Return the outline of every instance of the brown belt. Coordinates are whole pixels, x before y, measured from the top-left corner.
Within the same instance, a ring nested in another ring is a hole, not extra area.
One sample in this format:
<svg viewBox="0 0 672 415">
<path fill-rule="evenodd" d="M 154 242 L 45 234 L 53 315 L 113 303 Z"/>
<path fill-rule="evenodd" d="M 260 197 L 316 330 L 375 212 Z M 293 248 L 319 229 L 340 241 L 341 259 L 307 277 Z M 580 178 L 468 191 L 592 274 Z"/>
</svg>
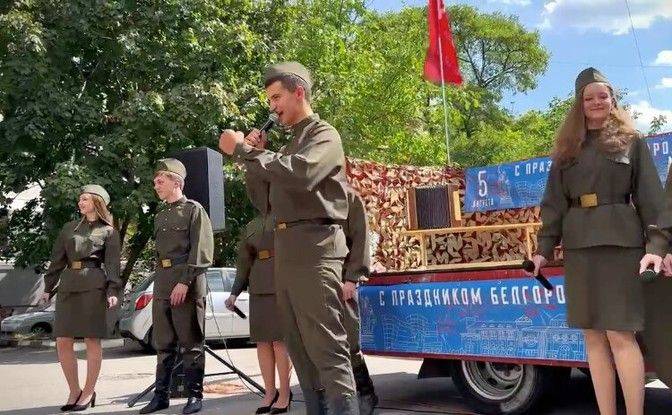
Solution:
<svg viewBox="0 0 672 415">
<path fill-rule="evenodd" d="M 295 221 L 287 222 L 278 222 L 276 226 L 276 230 L 280 230 L 303 224 L 311 224 L 324 225 L 339 224 L 340 222 L 336 220 L 329 218 L 316 218 L 314 219 L 304 219 Z"/>
<path fill-rule="evenodd" d="M 170 268 L 174 266 L 175 265 L 186 263 L 188 259 L 188 255 L 182 255 L 182 256 L 174 258 L 168 258 L 160 259 L 158 263 L 158 266 L 162 268 Z"/>
<path fill-rule="evenodd" d="M 595 193 L 583 194 L 579 198 L 571 199 L 570 202 L 570 206 L 573 207 L 587 208 L 605 205 L 616 204 L 629 204 L 631 199 L 631 194 L 621 195 L 604 195 Z"/>
<path fill-rule="evenodd" d="M 100 261 L 96 260 L 80 260 L 78 261 L 73 261 L 69 264 L 69 268 L 70 268 L 74 270 L 80 270 L 86 268 L 98 268 L 102 267 Z"/>
<path fill-rule="evenodd" d="M 259 250 L 257 254 L 257 259 L 262 260 L 268 259 L 274 257 L 274 250 Z"/>
</svg>

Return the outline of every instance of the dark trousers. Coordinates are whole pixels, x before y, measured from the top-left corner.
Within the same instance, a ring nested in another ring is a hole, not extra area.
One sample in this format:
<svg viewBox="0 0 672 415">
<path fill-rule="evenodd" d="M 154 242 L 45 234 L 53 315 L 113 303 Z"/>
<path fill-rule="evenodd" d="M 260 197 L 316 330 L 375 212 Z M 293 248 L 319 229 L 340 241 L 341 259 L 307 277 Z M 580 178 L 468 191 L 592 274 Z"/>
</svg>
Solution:
<svg viewBox="0 0 672 415">
<path fill-rule="evenodd" d="M 182 358 L 186 387 L 189 396 L 193 397 L 202 398 L 203 381 L 205 362 L 204 350 L 205 298 L 193 299 L 187 298 L 184 303 L 175 307 L 171 307 L 169 299 L 155 299 L 153 301 L 153 334 L 154 344 L 157 354 L 155 394 L 168 400 L 170 390 L 171 374 L 179 356 Z"/>
</svg>

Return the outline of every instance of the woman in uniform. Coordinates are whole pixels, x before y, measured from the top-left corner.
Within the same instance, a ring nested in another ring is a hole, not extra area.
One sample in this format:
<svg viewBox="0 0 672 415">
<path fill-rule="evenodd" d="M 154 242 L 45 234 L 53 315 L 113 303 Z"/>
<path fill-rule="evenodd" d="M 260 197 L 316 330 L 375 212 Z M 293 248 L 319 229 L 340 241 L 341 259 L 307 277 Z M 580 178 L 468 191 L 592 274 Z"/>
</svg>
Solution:
<svg viewBox="0 0 672 415">
<path fill-rule="evenodd" d="M 66 405 L 61 407 L 61 411 L 81 411 L 95 404 L 95 386 L 100 370 L 102 358 L 100 339 L 107 336 L 107 308 L 116 306 L 121 283 L 119 278 L 120 262 L 120 246 L 119 235 L 112 225 L 112 217 L 107 208 L 110 196 L 100 185 L 87 185 L 81 189 L 78 204 L 82 219 L 65 224 L 57 238 L 52 252 L 50 265 L 44 277 L 45 289 L 43 300 L 47 301 L 57 291 L 54 333 L 56 339 L 58 356 L 70 391 Z M 84 338 L 87 352 L 87 375 L 84 389 L 80 388 L 77 363 L 73 348 L 75 337 Z"/>
<path fill-rule="evenodd" d="M 274 254 L 273 247 L 275 223 L 268 204 L 267 193 L 263 188 L 269 186 L 264 182 L 256 181 L 248 176 L 247 185 L 250 199 L 255 207 L 260 210 L 260 214 L 248 223 L 241 236 L 238 252 L 237 272 L 231 295 L 226 301 L 227 308 L 233 310 L 237 298 L 246 287 L 250 295 L 250 340 L 257 343 L 257 355 L 266 393 L 261 406 L 256 410 L 256 414 L 270 413 L 275 414 L 288 412 L 292 398 L 289 385 L 291 364 L 277 317 L 279 313 L 277 309 L 274 280 Z M 280 384 L 276 389 L 275 378 L 276 367 Z"/>
<path fill-rule="evenodd" d="M 616 415 L 615 368 L 620 380 L 628 415 L 642 415 L 644 403 L 644 365 L 642 355 L 634 334 L 643 329 L 644 317 L 641 283 L 638 278 L 639 262 L 645 251 L 646 227 L 655 224 L 662 202 L 660 182 L 647 145 L 634 128 L 632 120 L 624 109 L 618 106 L 613 88 L 602 74 L 594 68 L 587 68 L 578 75 L 575 85 L 575 102 L 556 134 L 553 161 L 541 207 L 542 227 L 538 235 L 538 251 L 533 257 L 536 274 L 553 256 L 554 247 L 562 241 L 564 259 L 568 320 L 569 326 L 583 329 L 588 360 L 600 414 Z"/>
</svg>

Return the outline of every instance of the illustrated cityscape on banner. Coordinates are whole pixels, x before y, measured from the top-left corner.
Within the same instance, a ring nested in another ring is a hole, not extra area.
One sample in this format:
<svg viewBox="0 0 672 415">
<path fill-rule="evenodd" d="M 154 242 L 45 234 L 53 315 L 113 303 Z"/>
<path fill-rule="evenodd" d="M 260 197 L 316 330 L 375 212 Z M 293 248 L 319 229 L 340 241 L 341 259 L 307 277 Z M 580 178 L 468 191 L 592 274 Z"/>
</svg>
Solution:
<svg viewBox="0 0 672 415">
<path fill-rule="evenodd" d="M 464 212 L 478 212 L 538 206 L 543 195 L 547 179 L 552 163 L 549 157 L 542 157 L 511 163 L 489 166 L 470 168 L 466 169 L 465 174 L 466 187 L 464 202 Z M 660 135 L 646 138 L 647 144 L 653 157 L 661 182 L 665 183 L 669 167 L 672 162 L 672 132 Z"/>
<path fill-rule="evenodd" d="M 553 277 L 554 291 L 547 291 L 528 278 L 486 281 L 463 281 L 435 283 L 418 283 L 389 286 L 361 286 L 358 293 L 361 318 L 361 341 L 363 350 L 369 352 L 392 352 L 451 355 L 491 356 L 532 359 L 546 359 L 569 361 L 586 361 L 584 338 L 580 330 L 569 328 L 567 324 L 563 277 Z"/>
</svg>

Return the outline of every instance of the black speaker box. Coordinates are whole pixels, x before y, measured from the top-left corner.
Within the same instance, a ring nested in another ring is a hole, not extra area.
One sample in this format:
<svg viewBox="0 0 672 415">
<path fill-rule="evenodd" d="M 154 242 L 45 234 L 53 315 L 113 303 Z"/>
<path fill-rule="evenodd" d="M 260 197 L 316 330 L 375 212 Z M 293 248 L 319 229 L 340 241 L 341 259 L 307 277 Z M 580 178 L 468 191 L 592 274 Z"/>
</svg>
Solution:
<svg viewBox="0 0 672 415">
<path fill-rule="evenodd" d="M 187 172 L 184 190 L 185 196 L 198 202 L 204 207 L 210 218 L 214 232 L 224 231 L 225 225 L 225 205 L 224 190 L 223 157 L 219 152 L 206 147 L 199 147 L 178 152 L 173 156 L 185 165 Z"/>
</svg>

